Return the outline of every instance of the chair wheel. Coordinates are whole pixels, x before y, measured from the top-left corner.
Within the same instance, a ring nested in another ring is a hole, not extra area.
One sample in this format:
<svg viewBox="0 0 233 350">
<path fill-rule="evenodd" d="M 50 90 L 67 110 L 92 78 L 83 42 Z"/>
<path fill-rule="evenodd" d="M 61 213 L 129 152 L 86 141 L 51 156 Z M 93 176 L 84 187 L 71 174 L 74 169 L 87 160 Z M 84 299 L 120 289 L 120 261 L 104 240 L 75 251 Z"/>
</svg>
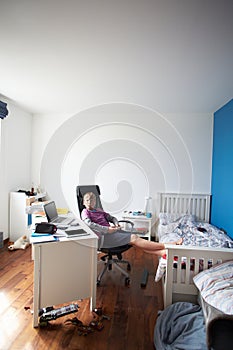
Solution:
<svg viewBox="0 0 233 350">
<path fill-rule="evenodd" d="M 127 277 L 125 279 L 125 286 L 129 286 L 130 284 L 130 279 L 131 278 Z"/>
<path fill-rule="evenodd" d="M 127 271 L 131 271 L 131 265 L 129 264 L 127 264 Z"/>
</svg>

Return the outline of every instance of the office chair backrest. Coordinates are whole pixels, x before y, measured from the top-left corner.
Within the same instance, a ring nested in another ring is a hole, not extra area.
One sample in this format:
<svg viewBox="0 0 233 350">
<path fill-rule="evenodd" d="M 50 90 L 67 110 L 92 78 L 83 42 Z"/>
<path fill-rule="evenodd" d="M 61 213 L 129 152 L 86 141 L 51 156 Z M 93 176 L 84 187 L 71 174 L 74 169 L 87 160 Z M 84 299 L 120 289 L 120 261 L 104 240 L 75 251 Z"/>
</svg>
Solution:
<svg viewBox="0 0 233 350">
<path fill-rule="evenodd" d="M 100 189 L 98 185 L 84 185 L 80 186 L 77 186 L 76 188 L 76 192 L 78 205 L 80 216 L 82 211 L 85 208 L 83 204 L 83 196 L 88 192 L 93 192 L 96 196 L 96 208 L 98 208 L 103 209 L 100 198 Z"/>
<path fill-rule="evenodd" d="M 97 285 L 99 285 L 101 281 L 102 277 L 107 269 L 111 271 L 113 265 L 125 275 L 125 285 L 128 286 L 130 282 L 129 274 L 125 271 L 118 265 L 123 264 L 127 264 L 127 270 L 130 271 L 130 263 L 122 258 L 122 253 L 131 248 L 131 244 L 127 244 L 122 246 L 110 248 L 104 248 L 100 247 L 99 250 L 105 254 L 99 261 L 104 260 L 104 268 L 100 273 L 97 278 Z M 81 218 L 81 211 L 85 208 L 83 204 L 83 199 L 84 195 L 88 192 L 93 192 L 96 196 L 96 208 L 103 209 L 100 198 L 100 189 L 98 185 L 85 185 L 81 186 L 77 186 L 76 191 L 78 207 L 80 214 Z M 113 256 L 117 256 L 117 260 L 115 257 L 113 260 Z"/>
</svg>

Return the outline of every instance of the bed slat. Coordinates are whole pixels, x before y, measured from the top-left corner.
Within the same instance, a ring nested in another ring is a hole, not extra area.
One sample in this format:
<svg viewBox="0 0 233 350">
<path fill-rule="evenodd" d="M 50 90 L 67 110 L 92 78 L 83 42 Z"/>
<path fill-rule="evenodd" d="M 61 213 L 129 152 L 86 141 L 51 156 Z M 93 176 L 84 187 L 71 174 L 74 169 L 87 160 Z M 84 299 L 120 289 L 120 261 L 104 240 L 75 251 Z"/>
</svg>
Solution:
<svg viewBox="0 0 233 350">
<path fill-rule="evenodd" d="M 197 297 L 198 291 L 193 282 L 193 277 L 202 270 L 207 269 L 212 266 L 229 260 L 233 260 L 233 249 L 223 248 L 215 248 L 212 250 L 206 247 L 194 247 L 186 246 L 166 245 L 167 251 L 167 263 L 166 274 L 163 282 L 164 286 L 164 308 L 172 304 L 173 302 L 178 300 L 194 302 Z M 186 270 L 182 269 L 182 260 L 186 260 Z M 177 257 L 177 268 L 173 267 L 174 257 Z M 194 265 L 190 263 L 195 260 L 194 270 L 189 267 Z"/>
<path fill-rule="evenodd" d="M 190 214 L 195 215 L 198 221 L 202 221 L 209 222 L 210 210 L 210 203 L 211 195 L 207 194 L 193 194 L 171 193 L 159 193 L 159 202 L 160 200 L 159 208 L 159 212 L 169 213 L 176 214 Z"/>
</svg>

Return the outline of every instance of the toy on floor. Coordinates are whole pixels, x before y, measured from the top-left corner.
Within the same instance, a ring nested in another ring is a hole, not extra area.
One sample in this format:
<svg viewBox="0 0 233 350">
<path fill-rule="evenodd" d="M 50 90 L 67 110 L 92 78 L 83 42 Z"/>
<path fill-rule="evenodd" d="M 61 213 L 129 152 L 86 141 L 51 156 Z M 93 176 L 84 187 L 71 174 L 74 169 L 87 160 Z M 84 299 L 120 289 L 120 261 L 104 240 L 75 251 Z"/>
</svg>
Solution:
<svg viewBox="0 0 233 350">
<path fill-rule="evenodd" d="M 17 240 L 11 245 L 8 246 L 9 251 L 10 250 L 25 249 L 29 246 L 29 242 L 26 235 L 25 235 L 21 237 Z"/>
</svg>

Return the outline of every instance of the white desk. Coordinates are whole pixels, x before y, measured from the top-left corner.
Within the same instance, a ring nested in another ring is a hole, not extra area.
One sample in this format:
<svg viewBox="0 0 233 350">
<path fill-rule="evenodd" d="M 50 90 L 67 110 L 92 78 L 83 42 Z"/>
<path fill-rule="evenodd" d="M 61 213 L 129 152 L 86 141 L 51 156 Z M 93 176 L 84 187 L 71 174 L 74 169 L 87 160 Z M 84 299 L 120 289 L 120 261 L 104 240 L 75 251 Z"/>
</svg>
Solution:
<svg viewBox="0 0 233 350">
<path fill-rule="evenodd" d="M 38 310 L 43 307 L 67 303 L 85 298 L 90 298 L 90 310 L 96 307 L 96 291 L 97 269 L 97 237 L 84 223 L 80 221 L 80 226 L 90 233 L 90 235 L 72 239 L 62 238 L 61 241 L 54 242 L 38 243 L 33 243 L 34 253 L 34 306 L 33 327 L 38 327 Z"/>
</svg>

